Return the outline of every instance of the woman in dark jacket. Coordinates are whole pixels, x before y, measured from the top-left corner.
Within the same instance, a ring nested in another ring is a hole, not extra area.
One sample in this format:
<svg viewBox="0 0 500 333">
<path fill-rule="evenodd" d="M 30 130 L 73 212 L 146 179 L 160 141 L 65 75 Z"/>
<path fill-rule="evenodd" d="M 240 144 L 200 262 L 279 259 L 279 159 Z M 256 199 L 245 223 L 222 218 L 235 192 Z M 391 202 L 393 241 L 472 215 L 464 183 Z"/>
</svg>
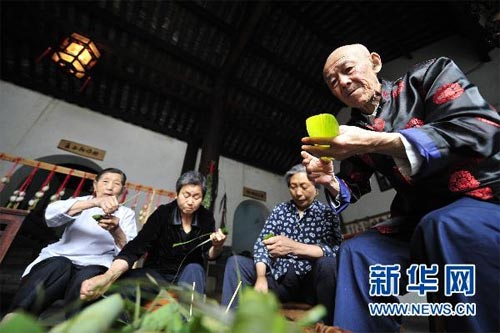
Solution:
<svg viewBox="0 0 500 333">
<path fill-rule="evenodd" d="M 160 282 L 183 283 L 195 286 L 197 292 L 203 294 L 205 285 L 205 271 L 203 265 L 204 259 L 212 260 L 217 258 L 220 254 L 226 237 L 220 229 L 215 231 L 215 222 L 212 214 L 201 205 L 205 191 L 205 178 L 199 172 L 189 171 L 180 176 L 176 184 L 177 197 L 175 201 L 159 207 L 148 219 L 135 239 L 129 242 L 117 256 L 109 269 L 105 273 L 85 281 L 81 286 L 81 299 L 94 299 L 103 294 L 116 279 L 123 275 L 122 279 L 132 279 L 145 278 L 148 273 Z M 130 270 L 134 263 L 146 253 L 146 258 L 142 268 Z M 203 247 L 198 245 L 210 239 Z"/>
</svg>

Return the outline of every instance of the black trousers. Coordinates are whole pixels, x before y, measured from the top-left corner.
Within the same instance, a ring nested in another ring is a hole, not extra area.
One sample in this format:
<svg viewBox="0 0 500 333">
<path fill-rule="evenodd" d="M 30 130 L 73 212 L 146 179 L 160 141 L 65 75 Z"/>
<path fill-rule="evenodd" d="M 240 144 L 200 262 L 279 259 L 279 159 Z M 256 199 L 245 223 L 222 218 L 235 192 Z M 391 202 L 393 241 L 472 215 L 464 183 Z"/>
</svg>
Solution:
<svg viewBox="0 0 500 333">
<path fill-rule="evenodd" d="M 107 270 L 107 267 L 98 265 L 81 266 L 75 265 L 66 257 L 51 257 L 40 262 L 33 267 L 28 275 L 22 278 L 20 286 L 13 299 L 9 312 L 17 310 L 23 310 L 37 316 L 55 301 L 60 299 L 64 299 L 65 316 L 69 317 L 80 310 L 84 304 L 80 299 L 80 288 L 83 281 L 90 278 L 103 273 Z M 91 304 L 86 301 L 85 305 Z"/>
<path fill-rule="evenodd" d="M 146 267 L 129 270 L 118 279 L 115 284 L 117 291 L 124 297 L 134 301 L 136 296 L 136 284 L 140 281 L 141 291 L 141 301 L 144 302 L 154 299 L 158 294 L 160 290 L 157 284 L 150 281 L 147 275 L 150 275 L 159 285 L 174 284 L 182 284 L 191 287 L 194 282 L 196 292 L 203 295 L 205 291 L 205 271 L 203 265 L 196 263 L 189 263 L 181 270 L 177 277 L 172 274 L 167 274 L 161 273 L 154 269 Z"/>
</svg>

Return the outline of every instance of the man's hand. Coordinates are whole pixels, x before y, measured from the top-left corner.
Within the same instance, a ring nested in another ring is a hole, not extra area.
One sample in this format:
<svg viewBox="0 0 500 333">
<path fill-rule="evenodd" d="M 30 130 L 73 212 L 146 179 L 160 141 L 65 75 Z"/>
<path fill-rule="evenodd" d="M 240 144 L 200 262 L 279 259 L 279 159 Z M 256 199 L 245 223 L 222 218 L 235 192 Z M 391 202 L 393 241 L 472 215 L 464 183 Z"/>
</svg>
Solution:
<svg viewBox="0 0 500 333">
<path fill-rule="evenodd" d="M 343 125 L 339 127 L 339 135 L 332 138 L 324 138 L 306 137 L 301 140 L 304 144 L 301 149 L 315 156 L 325 156 L 332 157 L 337 160 L 342 160 L 354 155 L 366 152 L 367 147 L 371 141 L 371 137 L 374 132 L 351 126 Z"/>
<path fill-rule="evenodd" d="M 328 185 L 334 178 L 334 168 L 332 160 L 326 160 L 318 158 L 302 150 L 301 155 L 303 159 L 302 163 L 306 168 L 307 174 L 310 181 L 316 184 L 323 185 Z"/>
<path fill-rule="evenodd" d="M 273 258 L 285 256 L 289 254 L 293 254 L 297 244 L 294 240 L 282 235 L 278 235 L 270 238 L 266 240 L 263 240 L 263 243 L 266 247 L 271 257 Z"/>
<path fill-rule="evenodd" d="M 343 125 L 339 127 L 339 135 L 333 138 L 318 138 L 308 137 L 302 138 L 303 150 L 315 156 L 325 156 L 332 157 L 337 160 L 342 160 L 355 155 L 370 153 L 378 153 L 400 158 L 406 158 L 405 149 L 399 133 L 393 133 L 377 132 L 363 129 L 353 126 Z"/>
<path fill-rule="evenodd" d="M 312 182 L 316 184 L 323 185 L 334 197 L 338 194 L 340 190 L 340 185 L 334 173 L 334 166 L 332 160 L 326 160 L 318 158 L 302 150 L 301 155 L 303 159 L 302 163 L 306 168 L 308 179 Z"/>
</svg>

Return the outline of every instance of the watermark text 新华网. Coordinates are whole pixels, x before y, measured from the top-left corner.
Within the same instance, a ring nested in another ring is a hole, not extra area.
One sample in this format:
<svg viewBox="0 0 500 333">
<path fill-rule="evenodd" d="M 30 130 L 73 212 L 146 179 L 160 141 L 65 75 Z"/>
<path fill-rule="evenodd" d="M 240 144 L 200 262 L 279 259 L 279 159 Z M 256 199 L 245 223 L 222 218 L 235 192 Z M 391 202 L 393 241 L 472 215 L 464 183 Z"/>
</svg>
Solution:
<svg viewBox="0 0 500 333">
<path fill-rule="evenodd" d="M 368 303 L 371 316 L 476 316 L 476 304 L 463 302 L 452 304 L 447 302 L 443 303 Z M 457 264 L 449 264 L 445 265 L 444 278 L 444 295 L 449 296 L 456 294 L 462 294 L 466 296 L 473 296 L 475 293 L 475 265 Z M 388 265 L 382 265 L 379 264 L 370 266 L 370 274 L 369 279 L 370 287 L 369 296 L 399 296 L 399 281 L 401 277 L 400 268 L 400 264 Z M 420 296 L 425 296 L 429 292 L 436 293 L 439 289 L 439 282 L 437 276 L 439 269 L 438 265 L 434 264 L 429 267 L 424 264 L 412 264 L 406 271 L 408 279 L 408 283 L 406 287 L 406 292 L 415 292 Z"/>
</svg>

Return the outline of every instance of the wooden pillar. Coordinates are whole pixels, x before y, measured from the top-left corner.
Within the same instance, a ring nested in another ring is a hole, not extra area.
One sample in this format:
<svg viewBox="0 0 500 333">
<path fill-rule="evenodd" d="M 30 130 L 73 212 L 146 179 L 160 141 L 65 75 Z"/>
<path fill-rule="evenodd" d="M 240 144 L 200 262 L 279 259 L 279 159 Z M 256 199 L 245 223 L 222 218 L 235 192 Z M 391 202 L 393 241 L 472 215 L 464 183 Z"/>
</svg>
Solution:
<svg viewBox="0 0 500 333">
<path fill-rule="evenodd" d="M 211 164 L 214 171 L 212 178 L 213 189 L 210 207 L 213 211 L 214 201 L 217 195 L 219 157 L 222 149 L 223 127 L 225 112 L 225 106 L 228 81 L 236 68 L 244 52 L 246 47 L 256 30 L 260 20 L 263 16 L 268 5 L 264 0 L 259 2 L 250 2 L 244 6 L 248 7 L 245 21 L 241 26 L 237 38 L 235 38 L 234 43 L 215 81 L 212 97 L 211 109 L 209 116 L 207 130 L 204 135 L 202 147 L 202 153 L 199 167 L 199 171 L 205 175 L 209 174 Z"/>
<path fill-rule="evenodd" d="M 188 142 L 185 153 L 181 174 L 191 170 L 195 170 L 196 167 L 197 155 L 200 145 L 199 140 L 195 139 L 194 139 Z"/>
<path fill-rule="evenodd" d="M 225 99 L 225 80 L 218 79 L 215 86 L 214 90 L 212 106 L 209 114 L 208 125 L 205 132 L 203 140 L 201 157 L 199 167 L 199 171 L 205 175 L 208 176 L 210 172 L 211 163 L 213 166 L 211 200 L 210 206 L 213 211 L 214 202 L 217 194 L 218 176 L 218 169 L 219 159 L 222 147 Z"/>
</svg>

